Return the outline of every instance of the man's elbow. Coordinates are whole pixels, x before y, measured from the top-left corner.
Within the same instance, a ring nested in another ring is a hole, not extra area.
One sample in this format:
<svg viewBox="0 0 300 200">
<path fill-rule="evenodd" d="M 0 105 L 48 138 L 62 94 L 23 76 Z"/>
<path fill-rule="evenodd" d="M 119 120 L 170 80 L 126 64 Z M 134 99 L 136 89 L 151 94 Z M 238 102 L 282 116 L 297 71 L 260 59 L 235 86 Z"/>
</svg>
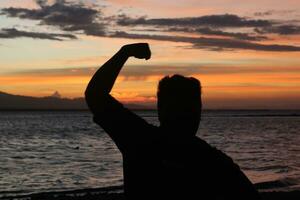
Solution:
<svg viewBox="0 0 300 200">
<path fill-rule="evenodd" d="M 85 91 L 84 96 L 85 94 L 85 99 L 87 103 L 91 103 L 95 101 L 95 99 L 100 99 L 101 93 L 100 95 L 99 91 L 97 92 L 94 88 L 89 85 L 88 86 Z"/>
<path fill-rule="evenodd" d="M 84 93 L 85 99 L 87 102 L 90 98 L 91 96 L 91 92 L 87 89 L 89 88 L 87 88 Z"/>
<path fill-rule="evenodd" d="M 100 102 L 96 99 L 99 99 L 95 93 L 96 92 L 94 92 L 91 90 L 87 88 L 85 91 L 84 96 L 85 94 L 85 100 L 87 105 L 92 112 L 97 105 L 97 102 Z"/>
<path fill-rule="evenodd" d="M 91 90 L 89 90 L 88 88 L 86 89 L 84 94 L 86 103 L 89 105 L 89 104 L 92 100 L 94 95 L 92 94 Z"/>
<path fill-rule="evenodd" d="M 105 108 L 108 100 L 108 95 L 97 93 L 93 91 L 87 90 L 85 92 L 85 100 L 87 104 L 87 105 L 92 112 L 99 112 Z"/>
</svg>

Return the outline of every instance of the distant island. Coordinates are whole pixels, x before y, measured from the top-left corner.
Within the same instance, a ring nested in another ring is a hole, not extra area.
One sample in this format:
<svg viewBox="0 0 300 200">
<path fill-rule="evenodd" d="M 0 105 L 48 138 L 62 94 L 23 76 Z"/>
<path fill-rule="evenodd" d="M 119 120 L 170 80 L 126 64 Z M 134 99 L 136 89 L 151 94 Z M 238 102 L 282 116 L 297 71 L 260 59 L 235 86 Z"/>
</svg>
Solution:
<svg viewBox="0 0 300 200">
<path fill-rule="evenodd" d="M 84 97 L 76 98 L 64 98 L 56 91 L 50 96 L 40 97 L 36 97 L 20 95 L 11 94 L 4 92 L 0 91 L 0 110 L 4 111 L 25 110 L 68 110 L 88 110 Z M 207 108 L 203 110 L 210 111 L 254 111 L 261 111 L 288 110 L 292 111 L 294 117 L 295 115 L 299 116 L 298 111 L 300 109 L 258 109 L 253 108 L 251 109 L 238 109 L 234 108 L 230 109 L 226 108 Z M 156 108 L 155 104 L 137 104 L 134 103 L 130 104 L 125 104 L 125 108 L 126 107 L 133 110 L 155 110 Z M 273 115 L 274 113 L 270 114 L 260 113 L 260 115 L 267 116 Z M 289 112 L 288 116 L 292 115 Z M 259 113 L 256 113 L 257 116 Z M 278 116 L 278 114 L 275 115 Z M 282 116 L 282 114 L 279 115 Z"/>
<path fill-rule="evenodd" d="M 81 97 L 82 98 L 72 98 L 74 99 L 66 98 L 61 98 L 61 96 L 56 91 L 53 95 L 44 97 L 36 97 L 17 95 L 10 94 L 3 92 L 0 91 L 0 110 L 88 110 L 88 108 L 85 102 L 85 99 Z M 140 110 L 151 109 L 151 107 L 135 104 L 126 104 L 126 107 L 133 109 Z"/>
</svg>

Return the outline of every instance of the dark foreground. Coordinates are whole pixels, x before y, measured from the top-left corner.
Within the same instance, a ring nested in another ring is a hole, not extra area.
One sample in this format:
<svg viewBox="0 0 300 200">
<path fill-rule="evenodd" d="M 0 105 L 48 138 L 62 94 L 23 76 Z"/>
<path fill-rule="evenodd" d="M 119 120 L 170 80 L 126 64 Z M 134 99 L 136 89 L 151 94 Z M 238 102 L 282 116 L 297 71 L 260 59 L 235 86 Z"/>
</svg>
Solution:
<svg viewBox="0 0 300 200">
<path fill-rule="evenodd" d="M 122 186 L 114 186 L 110 187 L 103 188 L 87 189 L 75 190 L 69 191 L 53 192 L 37 193 L 28 195 L 12 196 L 0 197 L 0 200 L 13 200 L 11 199 L 18 200 L 60 200 L 92 200 L 96 199 L 101 200 L 121 200 L 125 199 L 122 190 Z M 261 192 L 262 199 L 265 200 L 300 200 L 300 191 L 291 191 L 289 192 Z M 2 195 L 0 191 L 1 196 Z"/>
</svg>

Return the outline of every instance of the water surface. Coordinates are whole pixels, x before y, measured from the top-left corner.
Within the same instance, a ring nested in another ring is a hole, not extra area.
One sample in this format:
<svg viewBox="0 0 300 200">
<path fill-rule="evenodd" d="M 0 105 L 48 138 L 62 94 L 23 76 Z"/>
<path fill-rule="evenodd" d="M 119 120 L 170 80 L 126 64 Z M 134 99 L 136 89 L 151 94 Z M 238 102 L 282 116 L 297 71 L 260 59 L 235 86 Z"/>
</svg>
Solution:
<svg viewBox="0 0 300 200">
<path fill-rule="evenodd" d="M 43 111 L 25 111 L 21 112 L 0 112 L 0 196 L 38 192 L 100 187 L 123 184 L 121 156 L 115 145 L 102 129 L 92 122 L 92 117 L 89 112 L 77 111 Z M 299 112 L 291 111 L 205 111 L 199 128 L 198 136 L 204 139 L 210 144 L 230 155 L 254 183 L 269 182 L 267 189 L 276 190 L 291 190 L 300 188 L 300 121 Z M 150 123 L 158 125 L 157 112 L 149 111 L 141 111 L 137 113 Z"/>
</svg>

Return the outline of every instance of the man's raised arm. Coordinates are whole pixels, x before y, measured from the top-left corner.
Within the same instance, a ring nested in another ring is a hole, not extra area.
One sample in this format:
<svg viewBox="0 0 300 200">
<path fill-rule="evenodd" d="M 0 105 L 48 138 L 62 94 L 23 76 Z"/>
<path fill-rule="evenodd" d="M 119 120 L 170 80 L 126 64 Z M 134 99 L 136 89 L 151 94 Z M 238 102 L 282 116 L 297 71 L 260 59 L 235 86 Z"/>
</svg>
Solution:
<svg viewBox="0 0 300 200">
<path fill-rule="evenodd" d="M 94 113 L 99 109 L 103 109 L 103 105 L 105 108 L 105 101 L 108 96 L 110 92 L 121 69 L 129 57 L 133 56 L 140 59 L 144 59 L 148 60 L 151 56 L 151 52 L 147 43 L 134 43 L 136 44 L 131 44 L 123 46 L 114 56 L 110 59 L 94 74 L 87 87 L 85 93 L 86 102 L 93 113 Z"/>
</svg>

